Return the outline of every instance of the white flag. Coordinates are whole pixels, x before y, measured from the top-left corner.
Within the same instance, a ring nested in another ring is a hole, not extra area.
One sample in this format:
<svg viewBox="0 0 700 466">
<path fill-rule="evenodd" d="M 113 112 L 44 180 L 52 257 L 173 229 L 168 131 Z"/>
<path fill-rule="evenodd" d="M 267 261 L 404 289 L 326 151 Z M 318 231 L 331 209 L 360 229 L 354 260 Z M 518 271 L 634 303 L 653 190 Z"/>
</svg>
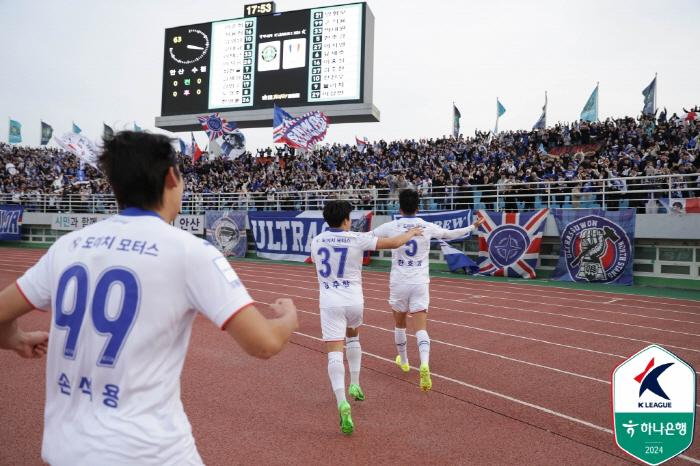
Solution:
<svg viewBox="0 0 700 466">
<path fill-rule="evenodd" d="M 85 162 L 94 167 L 97 168 L 97 158 L 103 151 L 85 136 L 75 133 L 69 132 L 60 137 L 54 135 L 54 138 L 59 146 L 65 150 L 72 153 Z"/>
</svg>

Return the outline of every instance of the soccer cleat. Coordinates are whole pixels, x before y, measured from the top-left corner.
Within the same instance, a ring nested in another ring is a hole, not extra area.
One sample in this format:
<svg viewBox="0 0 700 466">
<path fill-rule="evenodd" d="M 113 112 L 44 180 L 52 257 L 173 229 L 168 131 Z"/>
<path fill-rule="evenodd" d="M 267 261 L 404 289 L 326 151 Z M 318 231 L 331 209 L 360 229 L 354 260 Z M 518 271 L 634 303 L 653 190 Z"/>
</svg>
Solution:
<svg viewBox="0 0 700 466">
<path fill-rule="evenodd" d="M 363 401 L 365 400 L 365 396 L 361 389 L 358 385 L 352 384 L 351 383 L 348 390 L 348 394 L 352 397 L 353 397 L 355 401 Z"/>
<path fill-rule="evenodd" d="M 349 435 L 353 433 L 354 426 L 353 422 L 351 418 L 351 409 L 350 404 L 346 401 L 342 401 L 339 406 L 340 420 L 340 426 L 342 431 L 345 435 Z"/>
<path fill-rule="evenodd" d="M 410 367 L 408 363 L 407 363 L 404 365 L 401 364 L 401 356 L 399 355 L 397 355 L 396 360 L 397 365 L 399 365 L 404 372 L 408 372 L 410 371 Z"/>
<path fill-rule="evenodd" d="M 432 382 L 430 376 L 430 371 L 427 363 L 422 363 L 420 367 L 420 373 L 421 377 L 420 384 L 421 390 L 425 392 L 431 390 L 432 386 Z"/>
</svg>

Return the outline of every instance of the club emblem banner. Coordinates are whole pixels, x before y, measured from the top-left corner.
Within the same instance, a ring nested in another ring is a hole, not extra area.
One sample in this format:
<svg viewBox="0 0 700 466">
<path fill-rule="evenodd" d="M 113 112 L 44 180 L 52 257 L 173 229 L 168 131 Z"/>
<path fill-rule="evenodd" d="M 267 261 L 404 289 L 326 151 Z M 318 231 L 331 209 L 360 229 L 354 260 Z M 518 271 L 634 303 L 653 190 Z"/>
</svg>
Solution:
<svg viewBox="0 0 700 466">
<path fill-rule="evenodd" d="M 245 257 L 247 248 L 246 221 L 247 212 L 231 211 L 206 211 L 205 217 L 206 229 L 206 239 L 210 242 L 227 257 Z"/>
<path fill-rule="evenodd" d="M 636 209 L 628 209 L 620 211 L 588 210 L 569 210 L 555 209 L 554 215 L 560 235 L 561 249 L 559 261 L 550 278 L 565 281 L 626 285 L 633 285 L 633 277 L 634 237 L 636 216 Z"/>
<path fill-rule="evenodd" d="M 25 206 L 23 205 L 0 205 L 0 241 L 4 240 L 15 241 L 20 241 L 21 237 L 22 217 Z"/>
<path fill-rule="evenodd" d="M 478 210 L 478 216 L 487 220 L 480 228 L 481 234 L 479 238 L 479 274 L 487 275 L 529 278 L 536 278 L 536 267 L 539 256 L 542 235 L 549 209 L 543 209 L 539 211 L 516 213 L 493 212 Z"/>
<path fill-rule="evenodd" d="M 305 262 L 309 259 L 311 242 L 316 236 L 329 228 L 323 217 L 322 211 L 248 211 L 251 230 L 255 241 L 258 257 L 277 260 Z M 351 231 L 360 232 L 370 231 L 373 211 L 352 211 L 351 216 L 352 224 Z M 366 252 L 364 264 L 369 264 L 369 254 Z"/>
<path fill-rule="evenodd" d="M 472 210 L 455 210 L 453 211 L 420 211 L 415 215 L 427 222 L 435 223 L 445 229 L 452 230 L 469 226 L 473 223 L 472 218 Z M 431 243 L 437 244 L 442 241 L 449 243 L 461 241 L 472 238 L 472 232 L 455 239 L 443 240 L 432 239 Z M 401 213 L 392 213 L 392 220 L 403 217 Z"/>
</svg>

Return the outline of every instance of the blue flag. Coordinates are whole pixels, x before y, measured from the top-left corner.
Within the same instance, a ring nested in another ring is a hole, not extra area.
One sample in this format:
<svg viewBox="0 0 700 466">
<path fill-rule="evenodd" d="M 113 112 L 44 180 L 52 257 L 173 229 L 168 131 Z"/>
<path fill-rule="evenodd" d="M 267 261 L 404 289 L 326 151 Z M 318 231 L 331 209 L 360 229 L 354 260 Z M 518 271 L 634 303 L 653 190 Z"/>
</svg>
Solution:
<svg viewBox="0 0 700 466">
<path fill-rule="evenodd" d="M 73 133 L 80 134 L 82 130 L 78 126 L 73 123 Z"/>
<path fill-rule="evenodd" d="M 544 128 L 546 128 L 546 120 L 547 100 L 547 96 L 545 92 L 545 104 L 543 107 L 543 111 L 540 117 L 533 127 L 533 129 Z"/>
<path fill-rule="evenodd" d="M 644 102 L 644 107 L 642 111 L 643 114 L 653 114 L 655 110 L 654 106 L 655 106 L 656 78 L 643 90 Z"/>
<path fill-rule="evenodd" d="M 18 121 L 10 120 L 9 135 L 9 143 L 14 144 L 22 142 L 21 133 L 21 125 Z"/>
<path fill-rule="evenodd" d="M 459 137 L 460 122 L 461 114 L 457 108 L 453 103 L 453 116 L 454 120 L 453 127 L 453 135 L 455 139 Z"/>
<path fill-rule="evenodd" d="M 467 255 L 444 242 L 445 241 L 439 241 L 446 261 L 449 267 L 451 272 L 454 272 L 461 268 L 466 273 L 472 275 L 478 273 L 479 267 Z"/>
<path fill-rule="evenodd" d="M 597 120 L 597 111 L 598 85 L 596 87 L 586 103 L 581 113 L 580 118 L 585 121 L 589 121 L 593 122 Z"/>
<path fill-rule="evenodd" d="M 180 146 L 180 150 L 181 154 L 187 156 L 191 156 L 191 146 L 189 146 L 181 139 L 179 139 Z"/>
<path fill-rule="evenodd" d="M 134 129 L 136 132 L 140 132 L 141 131 L 141 127 L 139 127 L 134 121 Z"/>
<path fill-rule="evenodd" d="M 103 141 L 107 141 L 111 140 L 114 136 L 114 132 L 112 128 L 103 122 L 104 129 L 103 130 Z"/>
<path fill-rule="evenodd" d="M 497 119 L 494 131 L 494 133 L 498 133 L 498 119 L 507 111 L 497 98 Z"/>
<path fill-rule="evenodd" d="M 51 139 L 53 132 L 53 128 L 48 124 L 42 121 L 41 124 L 41 140 L 40 145 L 44 145 L 48 144 Z"/>
</svg>

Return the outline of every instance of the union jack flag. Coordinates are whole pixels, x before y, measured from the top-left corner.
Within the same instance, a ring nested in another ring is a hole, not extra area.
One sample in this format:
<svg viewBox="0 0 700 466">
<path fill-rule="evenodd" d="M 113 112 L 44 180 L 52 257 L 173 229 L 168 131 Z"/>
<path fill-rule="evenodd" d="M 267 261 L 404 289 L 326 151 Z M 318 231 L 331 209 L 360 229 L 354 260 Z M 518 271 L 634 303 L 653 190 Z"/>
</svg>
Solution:
<svg viewBox="0 0 700 466">
<path fill-rule="evenodd" d="M 478 217 L 487 219 L 485 223 L 480 227 L 479 246 L 479 274 L 484 275 L 489 275 L 528 278 L 536 278 L 536 266 L 540 250 L 541 239 L 549 209 L 544 209 L 534 212 L 508 213 L 478 210 Z"/>
<path fill-rule="evenodd" d="M 273 143 L 284 143 L 293 148 L 303 148 L 308 151 L 312 149 L 313 145 L 322 141 L 326 134 L 329 123 L 328 119 L 321 111 L 313 111 L 305 114 L 297 118 L 293 118 L 282 109 L 274 105 L 273 128 Z"/>
<path fill-rule="evenodd" d="M 218 138 L 223 138 L 224 134 L 231 133 L 235 128 L 237 123 L 229 123 L 224 119 L 220 117 L 219 113 L 207 116 L 198 116 L 197 118 L 211 141 L 212 141 Z"/>
</svg>

